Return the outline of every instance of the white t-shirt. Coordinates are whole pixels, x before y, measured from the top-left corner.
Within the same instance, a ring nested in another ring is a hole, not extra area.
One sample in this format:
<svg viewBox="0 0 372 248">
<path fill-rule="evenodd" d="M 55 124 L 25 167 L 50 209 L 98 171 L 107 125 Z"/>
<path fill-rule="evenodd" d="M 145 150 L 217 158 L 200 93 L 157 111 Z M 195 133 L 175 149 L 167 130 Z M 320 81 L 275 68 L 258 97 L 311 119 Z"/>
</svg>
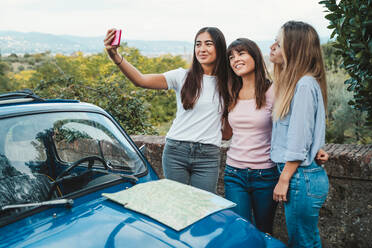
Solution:
<svg viewBox="0 0 372 248">
<path fill-rule="evenodd" d="M 217 82 L 215 76 L 203 75 L 201 92 L 199 98 L 192 109 L 186 111 L 183 107 L 181 99 L 181 91 L 187 75 L 188 70 L 181 68 L 164 73 L 167 83 L 169 89 L 174 89 L 176 93 L 177 107 L 176 117 L 173 121 L 172 125 L 166 136 L 168 138 L 176 140 L 196 142 L 220 146 L 222 137 L 221 130 L 221 120 L 222 112 L 220 104 L 219 95 L 217 91 Z"/>
</svg>

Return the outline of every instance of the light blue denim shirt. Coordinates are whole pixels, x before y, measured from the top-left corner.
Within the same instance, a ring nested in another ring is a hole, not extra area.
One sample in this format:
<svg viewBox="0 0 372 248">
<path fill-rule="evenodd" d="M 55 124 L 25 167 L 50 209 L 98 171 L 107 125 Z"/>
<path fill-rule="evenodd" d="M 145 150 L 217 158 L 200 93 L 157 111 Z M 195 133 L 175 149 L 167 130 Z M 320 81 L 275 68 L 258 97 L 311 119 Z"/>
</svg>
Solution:
<svg viewBox="0 0 372 248">
<path fill-rule="evenodd" d="M 302 161 L 301 166 L 307 166 L 311 164 L 320 148 L 325 144 L 325 112 L 321 90 L 319 85 L 315 78 L 311 76 L 304 76 L 298 81 L 293 98 L 291 102 L 289 113 L 282 119 L 277 120 L 273 122 L 271 145 L 271 160 L 276 163 L 284 163 L 288 161 Z"/>
</svg>

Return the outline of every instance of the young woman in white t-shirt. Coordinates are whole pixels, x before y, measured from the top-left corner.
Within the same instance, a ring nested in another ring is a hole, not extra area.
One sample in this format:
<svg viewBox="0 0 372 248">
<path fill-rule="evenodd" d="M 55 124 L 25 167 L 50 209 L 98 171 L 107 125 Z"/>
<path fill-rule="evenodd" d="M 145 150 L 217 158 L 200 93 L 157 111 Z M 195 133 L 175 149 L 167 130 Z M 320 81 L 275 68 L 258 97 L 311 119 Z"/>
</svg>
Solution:
<svg viewBox="0 0 372 248">
<path fill-rule="evenodd" d="M 218 172 L 220 162 L 221 126 L 221 120 L 223 108 L 222 92 L 226 92 L 227 73 L 228 67 L 226 53 L 226 44 L 224 36 L 220 30 L 214 27 L 206 27 L 199 30 L 195 37 L 193 59 L 191 68 L 187 70 L 181 68 L 161 74 L 142 74 L 116 51 L 118 47 L 110 45 L 115 35 L 115 29 L 108 30 L 104 42 L 108 55 L 130 81 L 140 87 L 154 89 L 174 89 L 176 93 L 177 107 L 176 117 L 166 137 L 166 142 L 163 152 L 162 163 L 165 177 L 176 181 L 194 186 L 212 192 L 216 191 Z"/>
</svg>

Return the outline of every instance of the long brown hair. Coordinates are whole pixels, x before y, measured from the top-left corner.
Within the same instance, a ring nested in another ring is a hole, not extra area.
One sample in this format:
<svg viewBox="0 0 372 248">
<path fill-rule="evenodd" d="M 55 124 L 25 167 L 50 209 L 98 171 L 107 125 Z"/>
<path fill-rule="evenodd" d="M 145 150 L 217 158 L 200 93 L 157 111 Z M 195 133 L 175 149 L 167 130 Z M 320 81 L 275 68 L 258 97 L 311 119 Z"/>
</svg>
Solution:
<svg viewBox="0 0 372 248">
<path fill-rule="evenodd" d="M 226 47 L 226 42 L 223 34 L 218 28 L 214 27 L 204 27 L 198 31 L 195 37 L 194 42 L 194 46 L 193 59 L 191 67 L 187 74 L 184 84 L 181 91 L 181 99 L 184 109 L 187 110 L 192 109 L 200 96 L 200 94 L 202 87 L 202 81 L 204 72 L 202 67 L 195 55 L 195 46 L 197 37 L 202 33 L 207 32 L 211 37 L 214 43 L 215 48 L 216 52 L 216 61 L 214 69 L 212 75 L 217 76 L 217 90 L 220 97 L 224 98 L 224 94 L 223 94 L 226 90 L 226 83 L 228 78 L 227 74 L 228 64 L 227 66 Z M 221 106 L 223 107 L 221 103 L 225 101 L 220 101 Z"/>
<path fill-rule="evenodd" d="M 327 102 L 327 90 L 325 72 L 320 44 L 319 37 L 317 33 L 313 27 L 307 23 L 295 21 L 289 21 L 283 25 L 281 29 L 282 35 L 282 52 L 284 63 L 280 65 L 275 63 L 274 67 L 275 84 L 275 92 L 276 98 L 273 113 L 274 119 L 284 118 L 288 114 L 296 86 L 301 77 L 308 75 L 313 76 L 317 81 L 321 89 L 325 108 L 326 110 Z"/>
<path fill-rule="evenodd" d="M 239 38 L 230 44 L 227 50 L 227 58 L 232 54 L 233 51 L 241 52 L 239 51 L 246 51 L 253 58 L 255 65 L 255 92 L 256 108 L 259 109 L 266 105 L 266 98 L 265 94 L 271 85 L 270 77 L 268 72 L 261 52 L 259 48 L 255 42 L 249 39 L 245 38 Z M 228 106 L 227 110 L 230 111 L 234 108 L 237 102 L 239 94 L 243 84 L 241 77 L 236 75 L 232 69 L 229 65 L 229 69 L 228 92 Z"/>
</svg>

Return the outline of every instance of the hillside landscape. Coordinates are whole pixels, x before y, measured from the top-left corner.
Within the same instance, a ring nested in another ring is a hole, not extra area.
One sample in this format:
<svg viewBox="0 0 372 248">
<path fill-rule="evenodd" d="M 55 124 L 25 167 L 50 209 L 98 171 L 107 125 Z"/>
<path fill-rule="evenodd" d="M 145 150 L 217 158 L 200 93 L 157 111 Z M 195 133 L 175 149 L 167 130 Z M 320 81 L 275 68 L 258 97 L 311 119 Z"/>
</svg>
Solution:
<svg viewBox="0 0 372 248">
<path fill-rule="evenodd" d="M 57 35 L 44 33 L 32 32 L 27 33 L 12 31 L 0 31 L 0 53 L 5 56 L 13 53 L 16 54 L 27 54 L 42 53 L 49 50 L 52 54 L 62 53 L 61 54 L 69 55 L 79 51 L 88 54 L 100 53 L 103 49 L 103 42 L 104 36 L 93 37 L 89 37 L 66 35 Z M 128 46 L 138 48 L 144 56 L 156 56 L 164 54 L 181 55 L 187 58 L 192 54 L 193 48 L 193 43 L 186 41 L 169 41 L 165 40 L 161 41 L 145 40 L 126 40 L 124 35 L 122 42 L 125 42 Z M 269 48 L 273 41 L 271 40 L 266 40 L 262 41 L 256 41 L 265 56 L 269 54 Z M 326 43 L 329 38 L 321 38 L 322 43 Z"/>
<path fill-rule="evenodd" d="M 103 37 L 93 37 L 61 36 L 36 33 L 0 32 L 1 55 L 0 60 L 0 93 L 28 88 L 34 90 L 36 94 L 46 98 L 60 98 L 75 99 L 96 104 L 107 110 L 118 119 L 130 134 L 159 134 L 164 135 L 168 130 L 175 115 L 176 109 L 175 95 L 173 91 L 157 91 L 143 89 L 136 87 L 125 78 L 114 63 L 109 60 L 102 43 Z M 322 45 L 327 72 L 328 88 L 328 98 L 327 143 L 370 143 L 372 135 L 370 130 L 365 126 L 366 114 L 353 109 L 348 103 L 353 98 L 352 93 L 347 91 L 344 83 L 349 77 L 344 70 L 339 68 L 340 59 L 332 45 L 327 43 Z M 142 73 L 160 73 L 181 67 L 186 68 L 190 66 L 192 50 L 192 44 L 188 42 L 176 41 L 129 41 L 121 44 L 119 52 L 125 55 L 128 61 L 137 67 Z M 268 61 L 268 51 L 262 50 L 270 71 L 272 71 L 272 66 Z M 269 47 L 271 40 L 258 43 L 262 47 Z"/>
</svg>

